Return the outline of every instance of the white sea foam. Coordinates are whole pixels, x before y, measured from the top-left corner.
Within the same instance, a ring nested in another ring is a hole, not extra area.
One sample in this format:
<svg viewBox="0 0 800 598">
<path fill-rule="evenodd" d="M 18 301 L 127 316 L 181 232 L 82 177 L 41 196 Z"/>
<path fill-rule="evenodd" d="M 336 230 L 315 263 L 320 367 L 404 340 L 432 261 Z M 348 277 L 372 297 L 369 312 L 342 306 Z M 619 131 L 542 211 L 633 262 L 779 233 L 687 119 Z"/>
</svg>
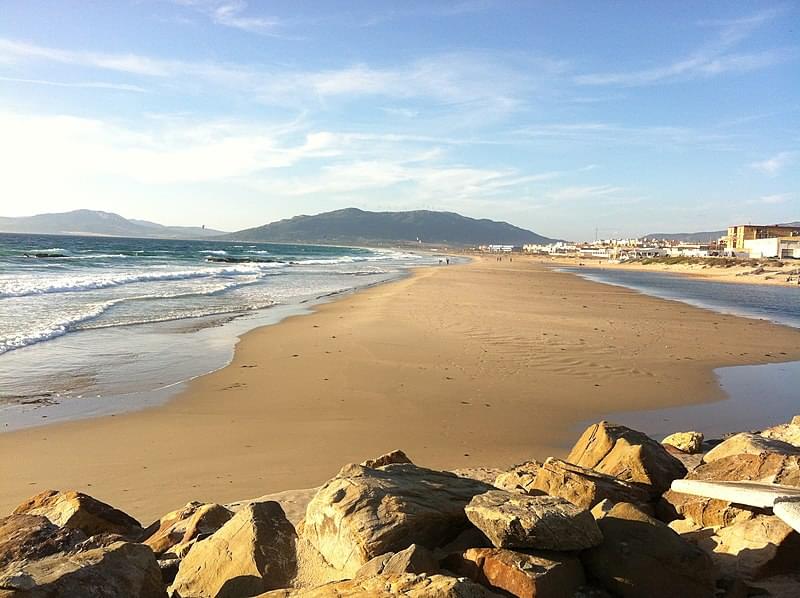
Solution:
<svg viewBox="0 0 800 598">
<path fill-rule="evenodd" d="M 66 334 L 79 324 L 97 318 L 112 306 L 116 302 L 110 301 L 100 304 L 88 305 L 83 313 L 51 323 L 37 327 L 31 330 L 13 335 L 0 336 L 0 354 L 34 344 L 62 336 Z"/>
</svg>

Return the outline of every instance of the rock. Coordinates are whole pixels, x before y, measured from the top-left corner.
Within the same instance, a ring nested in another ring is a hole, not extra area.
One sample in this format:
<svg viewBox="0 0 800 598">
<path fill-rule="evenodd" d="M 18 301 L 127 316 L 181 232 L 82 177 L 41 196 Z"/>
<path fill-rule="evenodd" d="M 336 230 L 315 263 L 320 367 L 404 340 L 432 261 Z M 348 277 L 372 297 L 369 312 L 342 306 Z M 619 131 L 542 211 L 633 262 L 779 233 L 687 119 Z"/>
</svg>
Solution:
<svg viewBox="0 0 800 598">
<path fill-rule="evenodd" d="M 487 549 L 470 549 L 461 554 L 456 554 L 447 558 L 443 564 L 446 568 L 458 575 L 466 577 L 499 592 L 506 592 L 512 596 L 520 598 L 573 598 L 585 581 L 582 565 L 577 557 L 565 554 L 538 552 L 517 552 L 505 549 L 489 548 Z"/>
<path fill-rule="evenodd" d="M 688 471 L 686 472 L 691 472 L 703 463 L 703 453 L 689 454 L 674 447 L 668 444 L 662 444 L 668 453 L 680 461 Z"/>
<path fill-rule="evenodd" d="M 0 572 L 11 563 L 23 561 L 34 561 L 56 553 L 70 550 L 86 538 L 85 534 L 79 530 L 67 528 L 59 528 L 43 516 L 18 514 L 0 518 Z"/>
<path fill-rule="evenodd" d="M 506 472 L 502 473 L 495 478 L 493 485 L 499 489 L 517 493 L 540 495 L 539 491 L 534 490 L 533 484 L 537 474 L 542 464 L 536 461 L 529 461 L 515 466 Z"/>
<path fill-rule="evenodd" d="M 430 470 L 410 464 L 392 464 L 375 469 L 354 465 L 344 467 L 338 475 L 323 486 L 308 506 L 304 527 L 304 535 L 331 565 L 350 577 L 362 565 L 378 555 L 401 550 L 413 543 L 432 548 L 451 539 L 468 525 L 463 509 L 473 496 L 492 488 L 486 484 L 449 473 Z"/>
<path fill-rule="evenodd" d="M 704 439 L 704 435 L 696 431 L 691 431 L 687 432 L 679 432 L 671 434 L 662 440 L 662 445 L 670 445 L 687 454 L 696 454 L 701 452 Z"/>
<path fill-rule="evenodd" d="M 778 425 L 761 431 L 759 434 L 765 438 L 777 440 L 790 444 L 796 447 L 800 447 L 800 416 L 795 416 L 790 423 Z"/>
<path fill-rule="evenodd" d="M 59 491 L 49 490 L 40 493 L 24 502 L 14 510 L 14 514 L 42 515 L 55 525 L 75 529 L 79 529 L 89 536 L 101 533 L 113 533 L 137 540 L 141 537 L 143 530 L 139 522 L 123 512 L 86 494 L 73 491 Z"/>
<path fill-rule="evenodd" d="M 206 539 L 196 543 L 181 562 L 174 582 L 170 589 L 175 598 L 237 598 L 256 595 L 265 591 L 288 586 L 296 571 L 295 544 L 295 530 L 286 518 L 279 504 L 274 502 L 253 503 L 242 509 L 216 532 Z"/>
<path fill-rule="evenodd" d="M 715 559 L 723 570 L 727 570 L 735 576 L 749 580 L 757 579 L 770 575 L 796 572 L 800 554 L 800 535 L 778 518 L 770 515 L 758 515 L 752 519 L 718 529 L 712 539 L 715 544 L 713 549 Z"/>
<path fill-rule="evenodd" d="M 97 546 L 87 541 L 68 553 L 57 553 L 38 560 L 18 563 L 13 571 L 7 569 L 0 578 L 0 597 L 9 598 L 167 598 L 159 569 L 152 551 L 147 546 L 123 541 L 115 541 L 107 545 Z"/>
<path fill-rule="evenodd" d="M 396 553 L 387 553 L 371 560 L 360 568 L 354 577 L 370 577 L 381 574 L 392 575 L 398 575 L 406 573 L 421 574 L 436 574 L 439 570 L 439 563 L 431 551 L 424 547 L 413 544 L 404 550 Z"/>
<path fill-rule="evenodd" d="M 572 449 L 566 460 L 571 463 L 619 478 L 631 482 L 638 482 L 652 486 L 655 492 L 660 493 L 668 489 L 672 480 L 684 477 L 687 473 L 683 464 L 667 452 L 659 443 L 642 433 L 626 427 L 603 421 L 588 427 Z"/>
<path fill-rule="evenodd" d="M 190 502 L 185 506 L 164 516 L 146 530 L 144 543 L 151 547 L 157 555 L 168 552 L 176 546 L 189 543 L 196 538 L 201 538 L 214 533 L 232 517 L 233 513 L 221 505 L 215 504 L 204 504 L 197 502 Z"/>
<path fill-rule="evenodd" d="M 391 598 L 399 596 L 406 598 L 500 598 L 498 595 L 469 580 L 439 575 L 428 576 L 424 575 L 404 574 L 402 575 L 384 575 L 334 582 L 320 587 L 305 589 L 272 591 L 261 595 L 256 598 Z"/>
<path fill-rule="evenodd" d="M 776 453 L 786 455 L 800 455 L 800 448 L 782 441 L 771 439 L 755 434 L 744 432 L 730 437 L 706 453 L 703 458 L 704 462 L 709 463 L 725 457 L 746 454 L 757 455 L 763 453 Z"/>
<path fill-rule="evenodd" d="M 562 497 L 582 509 L 589 509 L 604 499 L 609 499 L 615 502 L 648 503 L 652 498 L 648 487 L 628 482 L 553 458 L 548 458 L 538 471 L 531 488 L 540 490 L 549 495 Z"/>
<path fill-rule="evenodd" d="M 496 548 L 530 548 L 544 550 L 582 550 L 598 544 L 603 540 L 594 519 L 588 511 L 579 508 L 562 498 L 550 496 L 529 496 L 497 490 L 493 490 L 474 497 L 467 506 L 465 511 L 470 521 L 488 537 Z"/>
<path fill-rule="evenodd" d="M 775 453 L 762 453 L 757 455 L 745 454 L 724 457 L 702 465 L 686 476 L 686 480 L 727 481 L 746 481 L 765 482 L 800 487 L 800 456 L 787 456 Z M 757 511 L 732 505 L 726 501 L 679 493 L 671 490 L 663 495 L 663 502 L 659 505 L 660 517 L 667 520 L 677 517 L 687 518 L 702 527 L 728 526 L 736 522 L 752 518 Z"/>
<path fill-rule="evenodd" d="M 278 502 L 281 506 L 287 518 L 293 525 L 297 526 L 304 518 L 308 504 L 319 490 L 318 486 L 314 488 L 283 491 L 269 494 L 253 499 L 230 503 L 225 505 L 230 511 L 235 512 L 248 505 L 257 502 L 264 502 L 271 501 Z"/>
<path fill-rule="evenodd" d="M 371 468 L 376 468 L 391 464 L 411 464 L 412 462 L 408 456 L 403 451 L 398 449 L 382 455 L 376 458 L 367 460 L 361 463 L 361 466 Z"/>
<path fill-rule="evenodd" d="M 493 485 L 496 478 L 504 472 L 502 469 L 485 467 L 473 467 L 469 468 L 458 468 L 449 471 L 457 476 L 476 480 L 491 485 Z"/>
<path fill-rule="evenodd" d="M 604 539 L 601 545 L 581 553 L 581 559 L 588 575 L 613 594 L 625 598 L 673 598 L 679 596 L 702 598 L 714 596 L 716 572 L 712 560 L 706 552 L 684 540 L 661 522 L 645 514 L 629 503 L 617 503 L 606 510 L 597 521 Z"/>
</svg>

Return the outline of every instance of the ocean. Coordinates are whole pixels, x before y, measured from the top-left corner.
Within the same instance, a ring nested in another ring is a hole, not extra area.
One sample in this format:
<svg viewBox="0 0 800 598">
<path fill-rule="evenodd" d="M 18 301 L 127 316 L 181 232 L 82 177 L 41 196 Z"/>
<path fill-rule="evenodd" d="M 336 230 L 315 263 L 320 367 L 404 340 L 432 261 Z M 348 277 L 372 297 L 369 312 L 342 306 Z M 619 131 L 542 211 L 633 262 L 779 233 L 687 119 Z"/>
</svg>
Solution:
<svg viewBox="0 0 800 598">
<path fill-rule="evenodd" d="M 405 251 L 306 245 L 68 236 L 0 234 L 0 418 L 6 430 L 56 420 L 122 411 L 165 399 L 180 383 L 228 364 L 238 336 L 250 329 L 282 319 L 330 296 L 397 278 L 411 267 L 437 263 L 438 257 Z"/>
<path fill-rule="evenodd" d="M 609 415 L 616 421 L 659 438 L 680 430 L 699 430 L 712 439 L 733 431 L 760 429 L 789 421 L 795 415 L 800 415 L 800 361 L 719 368 L 714 371 L 721 387 L 729 397 L 721 401 L 673 408 L 645 410 Z M 795 287 L 718 282 L 666 273 L 618 269 L 586 268 L 560 268 L 593 281 L 625 287 L 651 296 L 678 301 L 717 312 L 770 321 L 800 329 L 800 289 Z"/>
</svg>

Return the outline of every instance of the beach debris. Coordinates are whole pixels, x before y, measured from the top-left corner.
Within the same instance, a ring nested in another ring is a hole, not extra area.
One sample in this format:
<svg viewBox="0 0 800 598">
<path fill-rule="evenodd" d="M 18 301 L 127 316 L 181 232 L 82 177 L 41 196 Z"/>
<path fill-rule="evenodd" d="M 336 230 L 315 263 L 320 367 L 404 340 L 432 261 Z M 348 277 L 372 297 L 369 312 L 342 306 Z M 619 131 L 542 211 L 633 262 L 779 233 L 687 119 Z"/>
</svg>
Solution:
<svg viewBox="0 0 800 598">
<path fill-rule="evenodd" d="M 290 589 L 273 591 L 262 594 L 257 598 L 391 598 L 395 597 L 412 598 L 499 598 L 497 594 L 467 579 L 440 575 L 426 575 L 405 574 L 401 575 L 382 575 L 335 582 L 311 589 Z"/>
<path fill-rule="evenodd" d="M 548 552 L 531 552 L 521 553 L 505 549 L 489 548 L 471 548 L 461 553 L 451 555 L 442 562 L 446 568 L 454 573 L 485 585 L 490 589 L 509 594 L 521 598 L 572 598 L 585 582 L 583 568 L 579 559 L 571 554 Z"/>
<path fill-rule="evenodd" d="M 603 536 L 603 542 L 598 546 L 581 553 L 581 559 L 588 575 L 599 582 L 604 588 L 623 598 L 673 598 L 677 596 L 705 597 L 712 598 L 715 594 L 716 569 L 709 554 L 684 539 L 662 522 L 646 514 L 630 503 L 601 503 L 593 512 Z"/>
<path fill-rule="evenodd" d="M 143 543 L 151 547 L 156 555 L 161 555 L 168 552 L 180 557 L 186 554 L 195 539 L 213 534 L 232 517 L 233 513 L 222 505 L 192 501 L 180 509 L 170 512 L 154 523 L 145 530 Z"/>
<path fill-rule="evenodd" d="M 376 468 L 348 465 L 322 487 L 309 504 L 304 523 L 304 535 L 319 551 L 328 563 L 346 574 L 353 574 L 363 565 L 376 556 L 401 550 L 414 543 L 431 548 L 451 539 L 469 524 L 463 509 L 474 496 L 491 489 L 489 485 L 450 473 L 427 469 L 411 464 L 391 464 Z"/>
<path fill-rule="evenodd" d="M 642 433 L 623 426 L 602 421 L 588 427 L 569 453 L 566 461 L 631 482 L 638 482 L 652 486 L 654 490 L 659 493 L 669 489 L 671 482 L 686 475 L 687 471 L 681 462 L 674 457 L 659 443 Z"/>
<path fill-rule="evenodd" d="M 696 431 L 690 431 L 686 432 L 678 432 L 669 435 L 662 440 L 662 445 L 669 445 L 687 454 L 696 454 L 701 452 L 704 439 L 704 435 Z"/>
<path fill-rule="evenodd" d="M 36 495 L 19 505 L 12 513 L 19 514 L 42 515 L 54 524 L 63 527 L 79 529 L 89 536 L 101 533 L 114 533 L 133 540 L 140 540 L 143 530 L 139 522 L 125 513 L 84 493 L 73 491 L 46 490 Z"/>
<path fill-rule="evenodd" d="M 244 596 L 254 596 L 265 591 L 287 587 L 296 572 L 295 544 L 296 532 L 278 503 L 274 502 L 252 503 L 242 509 L 216 532 L 204 540 L 195 544 L 181 562 L 169 593 L 176 598 L 238 598 Z"/>
<path fill-rule="evenodd" d="M 603 540 L 593 517 L 590 513 L 561 498 L 552 496 L 529 496 L 498 490 L 492 490 L 474 497 L 464 510 L 471 523 L 483 532 L 496 548 L 526 548 L 546 550 L 581 550 L 597 545 Z"/>
<path fill-rule="evenodd" d="M 151 549 L 145 545 L 127 542 L 116 536 L 95 536 L 67 552 L 60 552 L 34 560 L 26 560 L 15 562 L 0 573 L 0 595 L 17 598 L 37 597 L 60 598 L 166 598 L 161 572 Z"/>
<path fill-rule="evenodd" d="M 605 498 L 616 502 L 630 502 L 636 504 L 647 504 L 654 498 L 648 486 L 626 481 L 550 457 L 539 468 L 531 488 L 552 496 L 558 496 L 583 509 L 590 509 Z"/>
<path fill-rule="evenodd" d="M 709 463 L 722 458 L 734 455 L 750 454 L 757 455 L 767 453 L 772 453 L 788 455 L 800 455 L 800 448 L 780 440 L 768 438 L 754 433 L 742 432 L 725 440 L 706 453 L 703 458 L 704 462 Z"/>
</svg>

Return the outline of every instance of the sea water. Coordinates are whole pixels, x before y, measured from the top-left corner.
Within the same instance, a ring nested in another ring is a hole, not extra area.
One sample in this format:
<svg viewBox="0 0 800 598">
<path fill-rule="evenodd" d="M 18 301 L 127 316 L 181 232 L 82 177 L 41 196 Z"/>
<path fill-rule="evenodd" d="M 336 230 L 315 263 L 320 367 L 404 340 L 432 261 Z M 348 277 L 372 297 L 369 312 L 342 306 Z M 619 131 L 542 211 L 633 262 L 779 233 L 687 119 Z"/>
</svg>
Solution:
<svg viewBox="0 0 800 598">
<path fill-rule="evenodd" d="M 610 415 L 615 421 L 643 431 L 655 437 L 662 437 L 672 432 L 691 429 L 700 431 L 713 438 L 729 432 L 763 428 L 788 421 L 795 415 L 800 414 L 800 361 L 719 368 L 714 371 L 728 398 L 720 401 L 673 408 L 645 410 Z M 771 321 L 775 323 L 800 328 L 800 288 L 793 287 L 739 283 L 725 283 L 667 273 L 585 267 L 560 269 L 577 274 L 592 281 L 621 286 L 656 297 L 678 301 L 717 312 Z"/>
<path fill-rule="evenodd" d="M 438 262 L 438 258 L 407 251 L 306 245 L 67 236 L 0 234 L 0 431 L 51 421 L 127 410 L 163 400 L 181 382 L 223 366 L 231 360 L 236 338 L 250 329 L 279 320 L 327 297 L 396 278 L 409 268 Z"/>
</svg>

